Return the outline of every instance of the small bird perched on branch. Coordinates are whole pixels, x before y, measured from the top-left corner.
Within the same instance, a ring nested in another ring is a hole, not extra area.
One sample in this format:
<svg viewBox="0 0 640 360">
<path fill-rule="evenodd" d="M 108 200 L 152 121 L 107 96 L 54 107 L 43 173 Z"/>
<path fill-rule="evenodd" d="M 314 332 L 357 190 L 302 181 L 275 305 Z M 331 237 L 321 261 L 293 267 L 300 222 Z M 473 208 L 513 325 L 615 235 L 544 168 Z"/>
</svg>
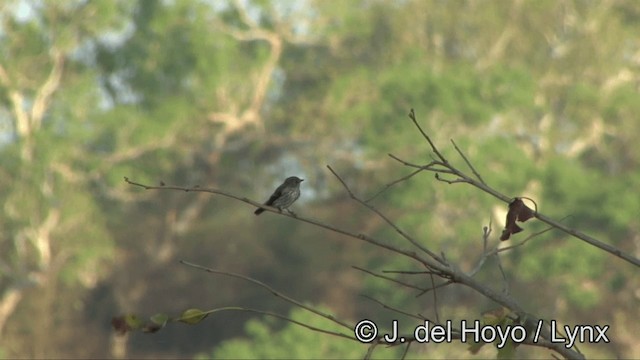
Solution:
<svg viewBox="0 0 640 360">
<path fill-rule="evenodd" d="M 300 183 L 305 180 L 292 175 L 286 179 L 274 192 L 268 200 L 263 204 L 266 205 L 276 207 L 281 211 L 285 209 L 292 214 L 294 213 L 287 209 L 300 197 Z M 258 215 L 265 211 L 263 208 L 259 208 L 253 213 Z"/>
</svg>

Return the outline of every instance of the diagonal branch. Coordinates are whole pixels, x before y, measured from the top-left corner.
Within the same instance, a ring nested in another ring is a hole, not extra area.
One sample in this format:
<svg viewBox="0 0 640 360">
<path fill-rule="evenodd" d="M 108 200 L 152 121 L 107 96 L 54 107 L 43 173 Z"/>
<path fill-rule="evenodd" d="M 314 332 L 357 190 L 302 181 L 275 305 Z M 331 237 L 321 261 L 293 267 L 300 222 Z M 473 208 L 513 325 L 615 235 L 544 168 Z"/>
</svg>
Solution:
<svg viewBox="0 0 640 360">
<path fill-rule="evenodd" d="M 390 156 L 404 165 L 418 169 L 436 173 L 436 179 L 452 184 L 457 183 L 467 183 L 507 203 L 511 202 L 512 199 L 487 185 L 472 168 L 471 164 L 459 150 L 459 153 L 471 168 L 474 173 L 480 180 L 475 179 L 461 171 L 449 163 L 447 159 L 441 154 L 430 138 L 419 125 L 416 119 L 414 110 L 412 108 L 409 116 L 431 147 L 433 151 L 440 160 L 434 161 L 426 165 L 419 165 L 411 163 L 393 156 Z M 640 259 L 615 247 L 569 227 L 543 214 L 536 211 L 533 215 L 541 221 L 572 236 L 622 259 L 640 268 Z M 438 176 L 438 173 L 445 173 L 457 176 L 456 180 L 447 180 Z"/>
<path fill-rule="evenodd" d="M 351 340 L 358 341 L 354 336 L 350 336 L 345 334 L 329 330 L 324 329 L 317 327 L 301 322 L 280 314 L 262 310 L 249 308 L 239 307 L 222 307 L 224 308 L 219 308 L 208 311 L 203 311 L 203 314 L 212 314 L 218 312 L 230 311 L 234 311 L 249 312 L 274 317 L 297 325 L 308 329 L 317 332 L 335 336 L 340 337 Z"/>
<path fill-rule="evenodd" d="M 269 291 L 275 296 L 284 300 L 289 303 L 306 310 L 314 314 L 329 320 L 351 331 L 353 327 L 336 318 L 332 315 L 318 310 L 292 298 L 276 290 L 270 286 L 256 279 L 236 273 L 217 270 L 189 262 L 184 260 L 180 260 L 180 263 L 209 273 L 233 277 L 247 281 L 257 285 Z"/>
<path fill-rule="evenodd" d="M 340 182 L 348 193 L 351 198 L 362 205 L 366 207 L 370 210 L 374 212 L 395 230 L 403 237 L 419 249 L 426 253 L 441 264 L 446 266 L 446 262 L 440 257 L 425 247 L 401 229 L 392 221 L 376 208 L 373 206 L 355 196 L 351 190 L 340 176 L 327 164 L 327 167 L 332 173 Z"/>
<path fill-rule="evenodd" d="M 379 278 L 398 284 L 408 288 L 411 288 L 417 290 L 424 291 L 426 290 L 415 285 L 404 282 L 394 278 L 379 274 L 375 273 L 372 271 L 356 266 L 351 266 L 355 269 L 363 272 L 373 276 Z"/>
<path fill-rule="evenodd" d="M 364 201 L 367 203 L 371 202 L 371 201 L 384 192 L 393 186 L 410 178 L 422 171 L 422 169 L 418 169 L 405 176 L 398 179 L 388 184 L 387 184 L 380 190 L 372 196 L 366 200 Z"/>
<path fill-rule="evenodd" d="M 372 297 L 368 295 L 360 295 L 363 297 L 369 300 L 378 304 L 384 308 L 403 315 L 420 320 L 427 320 L 431 322 L 434 322 L 417 314 L 413 314 L 397 308 L 384 303 L 383 302 Z"/>
<path fill-rule="evenodd" d="M 413 251 L 401 249 L 383 242 L 367 235 L 360 233 L 356 233 L 332 226 L 313 219 L 303 217 L 285 212 L 281 212 L 278 208 L 267 206 L 261 203 L 227 192 L 215 189 L 207 189 L 196 186 L 192 187 L 168 186 L 163 185 L 157 186 L 146 185 L 132 181 L 125 177 L 124 181 L 133 186 L 141 187 L 147 190 L 177 190 L 187 192 L 204 192 L 216 194 L 237 200 L 254 206 L 259 207 L 282 216 L 287 216 L 343 235 L 363 241 L 398 254 L 403 255 L 417 261 L 427 268 L 434 268 L 441 270 L 443 267 L 428 259 L 420 256 Z"/>
<path fill-rule="evenodd" d="M 453 145 L 455 149 L 471 170 L 473 173 L 478 179 L 482 183 L 486 185 L 486 183 L 482 178 L 480 174 L 479 174 L 471 163 L 461 150 L 459 148 L 453 139 L 449 139 Z"/>
<path fill-rule="evenodd" d="M 418 123 L 416 118 L 414 109 L 412 107 L 409 114 L 409 118 L 411 119 L 422 135 L 430 145 L 432 150 L 436 155 L 443 163 L 447 164 L 447 160 L 439 151 L 430 138 Z"/>
</svg>

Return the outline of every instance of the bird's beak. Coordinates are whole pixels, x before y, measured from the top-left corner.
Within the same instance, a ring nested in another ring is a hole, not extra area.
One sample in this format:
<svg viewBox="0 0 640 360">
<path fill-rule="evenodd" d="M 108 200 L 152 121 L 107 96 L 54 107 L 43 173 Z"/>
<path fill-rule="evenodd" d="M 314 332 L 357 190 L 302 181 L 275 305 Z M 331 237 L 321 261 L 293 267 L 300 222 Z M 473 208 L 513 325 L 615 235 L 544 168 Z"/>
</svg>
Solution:
<svg viewBox="0 0 640 360">
<path fill-rule="evenodd" d="M 300 179 L 301 182 L 305 180 L 304 179 Z"/>
</svg>

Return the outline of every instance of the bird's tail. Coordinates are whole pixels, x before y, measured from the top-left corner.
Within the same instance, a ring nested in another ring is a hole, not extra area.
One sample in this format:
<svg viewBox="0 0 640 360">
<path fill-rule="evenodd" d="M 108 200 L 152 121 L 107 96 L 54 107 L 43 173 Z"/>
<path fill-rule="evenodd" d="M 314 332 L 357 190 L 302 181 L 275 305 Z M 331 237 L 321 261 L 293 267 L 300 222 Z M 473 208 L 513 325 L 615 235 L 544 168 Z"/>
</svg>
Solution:
<svg viewBox="0 0 640 360">
<path fill-rule="evenodd" d="M 259 215 L 266 210 L 263 209 L 263 208 L 258 208 L 254 213 L 255 215 Z"/>
</svg>

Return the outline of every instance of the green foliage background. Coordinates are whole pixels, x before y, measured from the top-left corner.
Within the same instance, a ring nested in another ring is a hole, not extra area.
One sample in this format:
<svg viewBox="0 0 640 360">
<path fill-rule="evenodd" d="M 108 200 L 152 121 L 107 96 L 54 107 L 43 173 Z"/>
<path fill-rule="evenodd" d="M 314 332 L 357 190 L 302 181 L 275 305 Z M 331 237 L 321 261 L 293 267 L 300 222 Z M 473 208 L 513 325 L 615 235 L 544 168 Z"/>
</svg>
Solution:
<svg viewBox="0 0 640 360">
<path fill-rule="evenodd" d="M 505 194 L 535 198 L 541 212 L 640 257 L 639 145 L 640 7 L 638 2 L 530 1 L 498 2 L 458 1 L 121 1 L 59 2 L 16 0 L 0 4 L 0 229 L 0 353 L 2 357 L 69 357 L 362 358 L 367 347 L 249 314 L 218 314 L 195 326 L 173 326 L 153 335 L 134 334 L 116 340 L 108 326 L 112 316 L 124 313 L 178 313 L 189 307 L 208 309 L 230 305 L 262 308 L 314 324 L 319 320 L 247 284 L 194 271 L 178 264 L 179 258 L 257 278 L 298 299 L 319 306 L 352 323 L 367 317 L 385 324 L 399 318 L 409 329 L 415 320 L 403 318 L 360 296 L 366 294 L 408 312 L 433 315 L 434 300 L 354 270 L 352 265 L 374 270 L 419 270 L 405 259 L 270 213 L 256 218 L 245 204 L 201 194 L 141 191 L 122 182 L 124 175 L 142 183 L 214 186 L 261 202 L 289 174 L 304 177 L 303 196 L 294 207 L 301 214 L 406 247 L 410 246 L 372 213 L 352 202 L 324 165 L 329 163 L 364 199 L 410 171 L 387 156 L 388 152 L 417 164 L 431 161 L 430 148 L 405 115 L 414 107 L 419 120 L 446 156 L 465 168 L 448 140 L 454 139 L 489 184 Z M 639 269 L 562 233 L 552 230 L 501 256 L 513 296 L 532 312 L 570 324 L 610 324 L 611 344 L 582 345 L 589 357 L 639 357 L 640 349 L 634 336 L 640 329 Z M 447 185 L 423 173 L 384 192 L 372 203 L 426 246 L 471 270 L 482 252 L 481 229 L 491 221 L 495 243 L 503 225 L 506 205 L 463 184 Z M 438 292 L 441 319 L 477 319 L 494 304 L 465 288 L 449 287 Z M 410 357 L 473 357 L 463 344 L 412 346 Z M 476 277 L 501 290 L 501 275 L 490 261 Z M 521 357 L 549 356 L 545 351 L 521 347 L 516 350 Z M 400 349 L 376 349 L 374 358 L 398 357 Z M 533 221 L 512 242 L 545 227 Z M 495 349 L 486 345 L 476 357 L 496 356 Z M 400 278 L 426 286 L 423 278 L 399 274 Z"/>
</svg>

